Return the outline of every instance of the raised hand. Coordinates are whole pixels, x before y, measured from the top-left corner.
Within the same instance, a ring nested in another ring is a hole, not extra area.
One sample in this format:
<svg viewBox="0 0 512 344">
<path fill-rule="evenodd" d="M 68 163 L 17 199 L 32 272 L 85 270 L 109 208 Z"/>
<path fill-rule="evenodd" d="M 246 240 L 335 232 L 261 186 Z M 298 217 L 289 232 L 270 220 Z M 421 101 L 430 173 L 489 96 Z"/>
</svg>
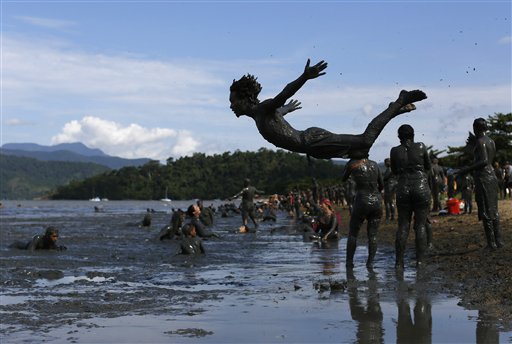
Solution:
<svg viewBox="0 0 512 344">
<path fill-rule="evenodd" d="M 294 112 L 293 111 L 303 108 L 299 105 L 301 105 L 301 102 L 291 99 L 288 104 L 286 104 L 276 110 L 281 116 L 283 116 L 290 112 Z"/>
<path fill-rule="evenodd" d="M 319 76 L 326 74 L 326 72 L 321 72 L 327 68 L 327 64 L 328 63 L 323 60 L 319 62 L 313 66 L 310 67 L 310 59 L 308 59 L 304 70 L 304 75 L 305 75 L 307 79 L 313 79 L 318 77 Z"/>
</svg>

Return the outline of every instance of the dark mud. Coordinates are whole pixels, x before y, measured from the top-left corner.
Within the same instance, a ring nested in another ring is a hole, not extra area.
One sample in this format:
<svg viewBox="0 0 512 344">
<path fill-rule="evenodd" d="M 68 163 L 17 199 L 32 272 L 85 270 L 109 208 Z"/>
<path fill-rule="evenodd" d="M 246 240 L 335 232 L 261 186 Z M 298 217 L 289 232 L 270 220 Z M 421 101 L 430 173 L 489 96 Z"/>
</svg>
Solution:
<svg viewBox="0 0 512 344">
<path fill-rule="evenodd" d="M 277 223 L 263 223 L 257 233 L 240 234 L 234 233 L 240 224 L 240 217 L 217 218 L 214 229 L 222 238 L 204 241 L 207 255 L 196 257 L 176 255 L 178 242 L 156 240 L 157 233 L 170 219 L 169 208 L 157 202 L 103 202 L 103 212 L 95 213 L 91 202 L 27 202 L 18 208 L 15 203 L 3 203 L 0 237 L 1 315 L 0 333 L 2 343 L 27 342 L 206 342 L 351 342 L 379 338 L 385 342 L 423 338 L 428 342 L 475 342 L 478 338 L 508 340 L 512 339 L 510 277 L 510 245 L 491 254 L 483 251 L 483 231 L 475 215 L 434 217 L 434 249 L 426 267 L 418 273 L 414 267 L 413 236 L 412 232 L 404 273 L 394 271 L 394 224 L 381 224 L 380 245 L 374 270 L 366 270 L 365 236 L 362 230 L 353 273 L 347 272 L 344 266 L 345 240 L 330 246 L 304 241 L 296 224 L 283 213 L 279 214 Z M 67 251 L 31 253 L 7 248 L 8 243 L 18 240 L 27 240 L 51 223 L 61 230 L 60 244 L 67 246 Z M 505 243 L 512 243 L 510 227 L 510 202 L 501 204 Z M 138 227 L 146 208 L 154 208 L 152 227 Z M 343 209 L 343 235 L 347 233 L 348 213 Z M 188 202 L 173 205 L 185 208 Z"/>
</svg>

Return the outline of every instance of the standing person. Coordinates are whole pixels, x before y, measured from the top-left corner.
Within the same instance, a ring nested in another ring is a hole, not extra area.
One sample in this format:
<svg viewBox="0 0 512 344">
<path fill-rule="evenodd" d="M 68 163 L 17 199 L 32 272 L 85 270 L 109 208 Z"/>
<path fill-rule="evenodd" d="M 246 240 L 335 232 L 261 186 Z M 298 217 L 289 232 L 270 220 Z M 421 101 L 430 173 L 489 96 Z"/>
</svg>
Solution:
<svg viewBox="0 0 512 344">
<path fill-rule="evenodd" d="M 384 196 L 385 214 L 386 224 L 390 221 L 394 221 L 395 211 L 395 201 L 397 180 L 396 177 L 391 170 L 391 166 L 390 159 L 386 158 L 384 161 L 386 169 L 383 175 L 384 189 Z"/>
<path fill-rule="evenodd" d="M 465 214 L 467 213 L 471 214 L 472 212 L 472 202 L 474 186 L 474 180 L 471 174 L 470 173 L 466 173 L 466 174 L 460 176 L 461 197 L 464 202 L 464 209 L 463 213 Z"/>
<path fill-rule="evenodd" d="M 398 135 L 401 145 L 392 148 L 390 153 L 391 167 L 392 171 L 398 176 L 397 193 L 398 223 L 398 229 L 396 235 L 395 247 L 396 251 L 396 268 L 402 269 L 404 264 L 403 259 L 408 236 L 409 234 L 412 217 L 414 213 L 414 224 L 417 267 L 419 267 L 423 264 L 427 248 L 427 242 L 426 223 L 430 208 L 431 194 L 427 174 L 431 167 L 431 163 L 428 154 L 426 146 L 421 142 L 414 142 L 414 130 L 409 124 L 404 124 L 398 128 Z"/>
<path fill-rule="evenodd" d="M 214 237 L 219 238 L 219 235 L 213 232 L 208 230 L 205 225 L 201 222 L 199 218 L 201 213 L 201 210 L 197 204 L 193 204 L 188 207 L 187 212 L 188 217 L 190 217 L 190 219 L 189 223 L 193 224 L 196 230 L 198 236 L 202 238 L 207 238 Z"/>
<path fill-rule="evenodd" d="M 342 180 L 345 181 L 351 176 L 355 183 L 355 197 L 350 218 L 349 231 L 347 242 L 346 268 L 354 268 L 353 259 L 357 245 L 357 239 L 359 231 L 364 221 L 367 220 L 368 256 L 366 266 L 372 269 L 374 259 L 377 249 L 377 233 L 382 215 L 382 200 L 381 193 L 384 187 L 383 180 L 380 169 L 375 161 L 367 159 L 353 159 L 348 162 L 345 168 Z"/>
<path fill-rule="evenodd" d="M 311 66 L 309 58 L 303 72 L 296 80 L 291 82 L 275 97 L 260 102 L 258 96 L 262 88 L 253 75 L 248 74 L 236 81 L 234 80 L 230 88 L 230 107 L 237 117 L 244 115 L 253 118 L 260 133 L 267 141 L 280 148 L 322 159 L 339 158 L 351 158 L 367 156 L 369 150 L 387 123 L 399 114 L 412 111 L 416 109 L 413 103 L 423 100 L 427 98 L 424 92 L 420 90 L 407 91 L 402 90 L 397 100 L 389 104 L 388 108 L 372 120 L 363 133 L 358 135 L 346 134 L 335 134 L 319 127 L 312 127 L 303 131 L 293 128 L 283 117 L 288 113 L 300 109 L 300 102 L 292 100 L 285 105 L 286 101 L 290 98 L 309 80 L 324 75 L 328 64 L 323 61 Z"/>
<path fill-rule="evenodd" d="M 504 181 L 505 177 L 505 172 L 504 168 L 500 167 L 500 166 L 499 162 L 495 161 L 493 167 L 494 165 L 494 169 L 498 182 L 498 190 L 499 198 L 501 199 L 505 199 L 505 185 Z"/>
<path fill-rule="evenodd" d="M 494 250 L 503 246 L 501 238 L 501 233 L 498 206 L 498 181 L 492 165 L 496 154 L 496 149 L 494 141 L 486 135 L 487 127 L 487 122 L 482 118 L 476 118 L 473 123 L 474 136 L 470 135 L 468 142 L 469 145 L 473 145 L 473 154 L 474 160 L 473 164 L 467 167 L 460 169 L 457 173 L 461 175 L 472 171 L 475 183 L 475 196 L 478 208 L 478 218 L 482 221 L 487 242 L 487 249 Z"/>
<path fill-rule="evenodd" d="M 254 198 L 256 194 L 264 194 L 264 191 L 259 190 L 252 186 L 250 179 L 246 178 L 244 181 L 244 188 L 238 193 L 231 198 L 236 198 L 242 196 L 241 206 L 243 227 L 248 230 L 247 226 L 249 218 L 251 219 L 256 229 L 258 227 L 258 223 L 256 219 L 255 213 Z"/>
<path fill-rule="evenodd" d="M 444 170 L 438 163 L 438 159 L 433 157 L 432 162 L 432 166 L 430 172 L 431 186 L 431 190 L 433 202 L 433 206 L 432 211 L 435 212 L 439 212 L 442 208 L 440 199 L 441 193 L 444 189 L 445 183 L 445 175 Z"/>
</svg>

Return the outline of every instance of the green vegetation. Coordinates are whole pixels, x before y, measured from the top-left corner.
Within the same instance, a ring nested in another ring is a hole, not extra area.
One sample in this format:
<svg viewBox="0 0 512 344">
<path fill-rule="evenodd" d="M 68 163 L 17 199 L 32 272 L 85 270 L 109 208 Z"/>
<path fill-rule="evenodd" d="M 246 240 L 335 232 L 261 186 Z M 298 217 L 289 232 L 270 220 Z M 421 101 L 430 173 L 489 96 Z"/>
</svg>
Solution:
<svg viewBox="0 0 512 344">
<path fill-rule="evenodd" d="M 305 156 L 280 150 L 273 151 L 262 148 L 257 152 L 237 152 L 210 156 L 198 152 L 190 157 L 183 157 L 175 161 L 171 157 L 164 166 L 157 161 L 152 161 L 140 167 L 127 167 L 101 174 L 82 181 L 73 181 L 68 185 L 59 187 L 50 198 L 57 199 L 80 199 L 89 198 L 93 189 L 98 196 L 113 200 L 132 199 L 144 200 L 149 199 L 157 200 L 163 198 L 167 188 L 169 199 L 223 199 L 233 195 L 241 189 L 245 178 L 250 178 L 253 184 L 269 193 L 284 193 L 295 187 L 312 187 L 312 175 L 321 183 L 339 183 L 343 167 L 330 161 L 312 159 L 312 165 L 309 165 Z"/>
<path fill-rule="evenodd" d="M 488 136 L 493 139 L 496 145 L 496 161 L 502 166 L 507 162 L 512 162 L 512 113 L 505 114 L 501 113 L 496 113 L 487 117 L 488 127 L 489 125 Z M 472 160 L 472 156 L 465 151 L 465 146 L 460 146 L 458 147 L 448 147 L 447 156 L 439 159 L 442 166 L 460 167 L 469 164 Z M 468 136 L 470 131 L 471 133 L 473 128 L 468 128 Z"/>
<path fill-rule="evenodd" d="M 87 199 L 97 196 L 114 200 L 130 199 L 145 200 L 157 200 L 167 196 L 172 199 L 223 199 L 233 195 L 241 189 L 245 178 L 250 178 L 255 186 L 269 193 L 278 193 L 283 194 L 297 187 L 301 189 L 312 187 L 311 177 L 315 177 L 320 185 L 332 185 L 340 183 L 343 165 L 329 161 L 312 159 L 311 165 L 305 156 L 281 150 L 274 151 L 262 148 L 256 152 L 242 152 L 238 151 L 209 156 L 199 153 L 176 160 L 169 158 L 165 166 L 154 160 L 137 167 L 133 166 L 112 170 L 105 166 L 89 163 L 52 161 L 46 162 L 29 158 L 0 154 L 0 198 L 5 199 L 30 199 L 38 197 L 48 197 L 54 199 Z M 512 113 L 505 114 L 497 113 L 488 117 L 489 135 L 495 141 L 497 148 L 497 161 L 501 164 L 512 161 Z M 439 157 L 445 150 L 433 150 L 431 145 L 429 149 L 431 156 L 438 156 L 442 166 L 456 168 L 470 163 L 472 158 L 464 150 L 465 146 L 447 148 L 446 156 Z"/>
<path fill-rule="evenodd" d="M 44 196 L 48 194 L 58 186 L 65 184 L 73 180 L 80 180 L 109 170 L 109 168 L 99 164 L 56 161 L 42 161 L 32 158 L 22 157 L 11 155 L 0 154 L 0 195 L 1 199 L 31 199 Z"/>
</svg>

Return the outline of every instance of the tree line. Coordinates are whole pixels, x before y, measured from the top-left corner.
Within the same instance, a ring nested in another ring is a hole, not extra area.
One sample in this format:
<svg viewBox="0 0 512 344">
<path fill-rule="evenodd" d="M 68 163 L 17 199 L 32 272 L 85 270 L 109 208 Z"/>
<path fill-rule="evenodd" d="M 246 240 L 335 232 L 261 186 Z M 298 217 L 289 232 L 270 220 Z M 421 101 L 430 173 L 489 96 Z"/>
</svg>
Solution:
<svg viewBox="0 0 512 344">
<path fill-rule="evenodd" d="M 249 178 L 255 186 L 269 193 L 284 193 L 295 188 L 311 188 L 313 176 L 322 184 L 339 183 L 343 166 L 332 161 L 312 159 L 308 160 L 306 156 L 281 150 L 274 151 L 262 148 L 255 152 L 244 152 L 238 151 L 208 156 L 202 153 L 196 153 L 189 157 L 183 157 L 176 160 L 169 158 L 164 166 L 157 161 L 151 161 L 140 167 L 127 167 L 107 172 L 82 180 L 71 181 L 68 185 L 58 187 L 55 193 L 51 195 L 51 199 L 87 199 L 92 191 L 99 197 L 114 200 L 130 199 L 139 200 L 159 200 L 166 195 L 173 200 L 194 199 L 225 199 L 235 194 L 242 189 L 244 179 Z"/>
</svg>

